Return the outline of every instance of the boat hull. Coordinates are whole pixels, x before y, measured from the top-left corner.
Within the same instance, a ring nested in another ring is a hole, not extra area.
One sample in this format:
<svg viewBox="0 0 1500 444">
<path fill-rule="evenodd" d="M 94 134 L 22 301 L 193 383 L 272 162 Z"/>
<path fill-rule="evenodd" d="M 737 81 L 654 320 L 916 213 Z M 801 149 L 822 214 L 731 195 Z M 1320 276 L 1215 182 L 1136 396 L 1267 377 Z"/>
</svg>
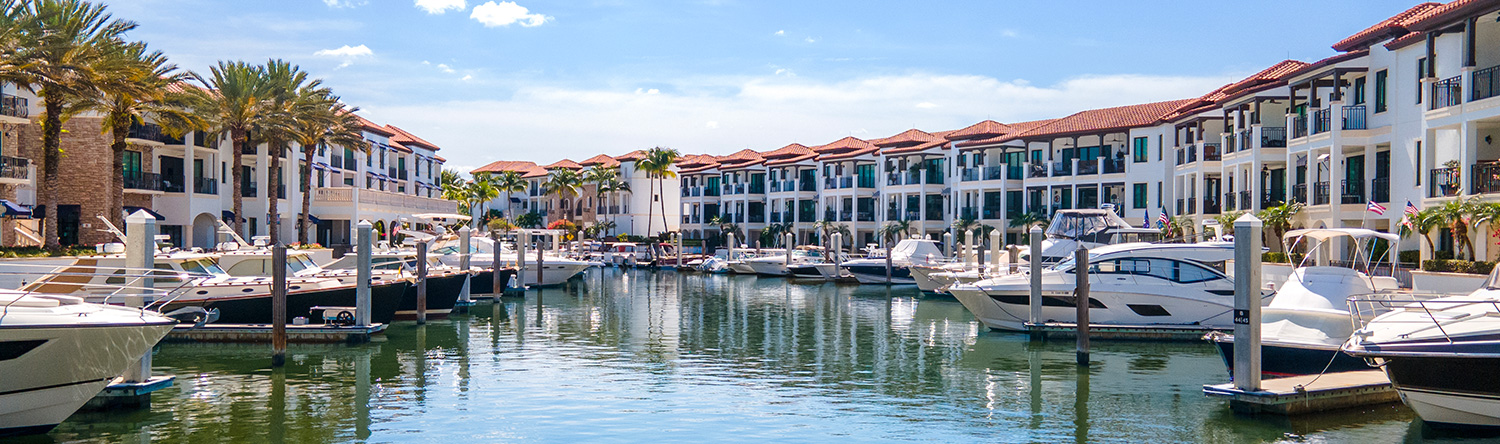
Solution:
<svg viewBox="0 0 1500 444">
<path fill-rule="evenodd" d="M 1467 358 L 1439 356 L 1385 357 L 1385 371 L 1405 403 L 1425 421 L 1442 425 L 1500 427 L 1500 358 Z"/>
<path fill-rule="evenodd" d="M 842 268 L 862 284 L 893 285 L 913 285 L 917 282 L 912 278 L 910 270 L 907 266 L 892 265 L 890 269 L 890 277 L 887 281 L 886 268 L 883 264 L 881 265 L 846 265 Z"/>
<path fill-rule="evenodd" d="M 71 415 L 96 395 L 115 377 L 146 353 L 171 330 L 176 322 L 164 319 L 154 323 L 46 327 L 0 328 L 0 343 L 34 347 L 27 350 L 7 350 L 15 356 L 0 361 L 0 404 L 0 437 L 47 432 Z"/>
<path fill-rule="evenodd" d="M 467 274 L 461 273 L 456 273 L 435 277 L 429 277 L 426 281 L 427 289 L 426 314 L 429 319 L 438 318 L 446 318 L 451 312 L 457 301 Z M 403 296 L 401 304 L 395 315 L 395 320 L 411 320 L 417 318 L 417 287 L 414 283 L 408 287 Z"/>
<path fill-rule="evenodd" d="M 1276 343 L 1263 340 L 1261 348 L 1261 364 L 1263 376 L 1278 377 L 1321 374 L 1325 372 L 1325 366 L 1328 373 L 1370 370 L 1371 368 L 1363 359 L 1354 357 L 1344 353 L 1335 346 L 1316 346 L 1309 344 Z M 1222 335 L 1212 339 L 1233 378 L 1234 340 L 1232 335 Z"/>
<path fill-rule="evenodd" d="M 167 303 L 161 311 L 167 312 L 186 307 L 199 307 L 219 310 L 219 317 L 216 323 L 231 324 L 271 324 L 271 295 L 267 293 L 200 299 L 180 299 Z M 296 317 L 307 317 L 310 323 L 321 323 L 321 319 L 317 319 L 311 315 L 311 307 L 320 306 L 352 307 L 356 305 L 356 288 L 351 285 L 329 289 L 305 291 L 290 291 L 287 296 L 287 322 Z M 388 323 L 392 321 L 410 284 L 405 281 L 395 281 L 371 285 L 371 323 Z"/>
<path fill-rule="evenodd" d="M 788 275 L 788 268 L 783 262 L 746 262 L 746 265 L 752 269 L 756 275 L 763 276 L 769 276 L 778 277 Z"/>
<path fill-rule="evenodd" d="M 1130 326 L 1199 326 L 1220 329 L 1232 328 L 1232 296 L 1222 297 L 1216 296 L 1214 301 L 1163 292 L 1159 293 L 1112 291 L 1091 291 L 1089 302 L 1091 323 Z M 987 327 L 998 330 L 1023 331 L 1030 318 L 1030 300 L 1029 289 L 1022 290 L 1014 289 L 996 290 L 967 285 L 950 287 L 949 291 Z M 1041 322 L 1076 322 L 1076 298 L 1071 290 L 1043 285 Z"/>
<path fill-rule="evenodd" d="M 933 278 L 933 274 L 950 271 L 941 268 L 916 266 L 909 269 L 909 273 L 919 290 L 924 292 L 935 293 L 940 292 L 940 289 L 946 285 L 946 283 Z M 883 269 L 881 277 L 883 283 Z"/>
</svg>

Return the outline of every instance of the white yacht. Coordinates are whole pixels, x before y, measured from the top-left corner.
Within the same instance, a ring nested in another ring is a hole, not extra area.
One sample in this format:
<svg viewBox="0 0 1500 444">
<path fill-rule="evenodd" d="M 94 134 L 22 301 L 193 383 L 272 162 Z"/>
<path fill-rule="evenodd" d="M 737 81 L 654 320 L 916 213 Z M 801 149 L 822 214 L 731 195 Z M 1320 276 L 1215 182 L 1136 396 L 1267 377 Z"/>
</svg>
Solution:
<svg viewBox="0 0 1500 444">
<path fill-rule="evenodd" d="M 767 254 L 763 256 L 744 260 L 743 263 L 751 269 L 754 274 L 762 276 L 786 276 L 790 274 L 789 267 L 805 264 L 813 264 L 823 262 L 824 252 L 823 248 L 814 246 L 800 246 L 792 249 L 789 262 L 786 250 L 779 250 L 782 254 Z"/>
<path fill-rule="evenodd" d="M 175 320 L 141 309 L 86 303 L 79 297 L 0 290 L 0 363 L 0 437 L 47 432 L 71 415 L 145 354 L 177 324 Z"/>
<path fill-rule="evenodd" d="M 1347 300 L 1352 296 L 1394 291 L 1400 286 L 1394 277 L 1366 274 L 1363 270 L 1379 269 L 1379 258 L 1372 256 L 1372 248 L 1377 241 L 1384 241 L 1394 246 L 1400 238 L 1393 234 L 1358 228 L 1295 229 L 1284 235 L 1285 251 L 1295 251 L 1297 246 L 1305 243 L 1309 252 L 1279 287 L 1269 304 L 1262 308 L 1261 346 L 1262 350 L 1262 374 L 1269 376 L 1287 376 L 1368 369 L 1363 361 L 1340 352 L 1341 347 L 1353 331 Z M 1344 238 L 1354 249 L 1353 268 L 1329 265 L 1328 255 L 1333 244 Z M 1225 334 L 1210 334 L 1207 338 L 1217 345 L 1226 364 L 1232 372 L 1234 336 Z M 1387 259 L 1395 252 L 1387 250 Z"/>
<path fill-rule="evenodd" d="M 1215 245 L 1130 243 L 1104 246 L 1090 251 L 1090 283 L 1089 314 L 1091 323 L 1122 325 L 1202 325 L 1214 327 L 1231 327 L 1234 298 L 1233 282 L 1217 268 L 1233 257 L 1233 249 Z M 948 291 L 990 329 L 1023 331 L 1030 318 L 1030 273 L 1018 273 L 950 287 Z M 1076 279 L 1073 260 L 1068 259 L 1042 272 L 1042 313 L 1039 319 L 1044 322 L 1076 322 Z"/>
<path fill-rule="evenodd" d="M 1106 209 L 1064 209 L 1056 211 L 1045 232 L 1046 237 L 1042 245 L 1042 260 L 1044 264 L 1053 264 L 1071 258 L 1072 254 L 1080 245 L 1092 249 L 1106 245 L 1142 242 L 1157 242 L 1162 230 L 1134 227 L 1112 210 Z M 1023 247 L 1020 252 L 1021 259 L 1031 261 L 1029 247 Z"/>
<path fill-rule="evenodd" d="M 574 260 L 543 252 L 542 277 L 538 281 L 536 272 L 538 264 L 535 250 L 528 249 L 524 260 L 525 270 L 521 278 L 524 284 L 530 286 L 555 286 L 563 283 L 594 265 L 594 262 Z M 513 269 L 517 266 L 517 251 L 502 242 L 498 246 L 494 240 L 484 237 L 473 237 L 471 241 L 470 266 L 486 266 L 493 262 L 493 251 L 499 250 L 501 267 Z M 434 249 L 433 254 L 438 256 L 441 263 L 452 266 L 458 266 L 461 262 L 461 254 L 456 242 L 449 242 L 444 245 Z"/>
<path fill-rule="evenodd" d="M 943 255 L 936 242 L 932 240 L 914 238 L 901 240 L 891 249 L 890 258 L 889 281 L 887 281 L 887 260 L 883 257 L 877 257 L 851 260 L 841 264 L 841 268 L 863 284 L 915 284 L 909 266 L 934 264 L 942 259 Z"/>
</svg>

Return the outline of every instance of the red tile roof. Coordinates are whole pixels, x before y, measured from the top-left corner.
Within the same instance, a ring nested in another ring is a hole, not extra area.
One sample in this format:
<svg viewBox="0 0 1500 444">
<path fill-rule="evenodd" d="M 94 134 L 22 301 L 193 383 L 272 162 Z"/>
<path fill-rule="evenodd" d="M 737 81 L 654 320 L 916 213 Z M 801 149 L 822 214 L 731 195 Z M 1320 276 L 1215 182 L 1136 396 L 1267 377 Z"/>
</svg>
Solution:
<svg viewBox="0 0 1500 444">
<path fill-rule="evenodd" d="M 523 173 L 529 172 L 539 167 L 533 162 L 527 161 L 496 161 L 471 171 L 470 174 L 485 173 L 496 173 L 508 171 Z"/>
<path fill-rule="evenodd" d="M 813 151 L 819 154 L 817 160 L 835 160 L 853 157 L 871 153 L 878 151 L 879 148 L 867 141 L 852 137 L 846 137 L 827 144 L 812 148 Z"/>
<path fill-rule="evenodd" d="M 563 159 L 548 165 L 542 166 L 543 169 L 550 170 L 556 168 L 564 168 L 574 170 L 578 170 L 584 168 L 578 163 L 567 159 Z"/>
<path fill-rule="evenodd" d="M 623 162 L 626 161 L 633 161 L 640 160 L 645 158 L 645 151 L 641 150 L 635 150 L 623 155 L 614 157 L 615 160 Z"/>
<path fill-rule="evenodd" d="M 403 145 L 397 142 L 393 139 L 390 139 L 386 145 L 399 151 L 410 153 L 413 152 L 410 148 Z"/>
<path fill-rule="evenodd" d="M 901 133 L 888 137 L 871 141 L 872 144 L 882 148 L 895 147 L 900 147 L 925 144 L 931 142 L 943 140 L 942 138 L 926 132 L 916 129 L 910 129 Z"/>
<path fill-rule="evenodd" d="M 522 178 L 534 178 L 545 177 L 549 174 L 547 170 L 541 167 L 536 167 L 526 172 L 528 173 L 523 174 Z"/>
<path fill-rule="evenodd" d="M 764 159 L 779 159 L 802 156 L 813 153 L 811 149 L 803 145 L 797 143 L 793 143 L 784 147 L 768 152 L 761 154 Z"/>
<path fill-rule="evenodd" d="M 703 154 L 688 154 L 678 158 L 675 164 L 680 167 L 685 166 L 692 166 L 712 164 L 718 164 L 715 156 Z"/>
<path fill-rule="evenodd" d="M 589 166 L 600 165 L 611 168 L 616 167 L 621 163 L 607 155 L 601 154 L 577 163 L 582 166 Z"/>
<path fill-rule="evenodd" d="M 1394 51 L 1424 40 L 1424 33 L 1412 31 L 1387 43 L 1383 46 L 1389 51 Z"/>
<path fill-rule="evenodd" d="M 1334 55 L 1318 61 L 1311 63 L 1284 76 L 1285 80 L 1297 77 L 1351 60 L 1366 56 L 1369 52 L 1368 48 L 1354 51 Z"/>
<path fill-rule="evenodd" d="M 950 140 L 979 139 L 1007 134 L 1017 131 L 1009 125 L 1004 124 L 991 120 L 986 120 L 949 133 L 945 137 Z"/>
<path fill-rule="evenodd" d="M 1073 135 L 1118 130 L 1151 125 L 1157 123 L 1163 118 L 1187 105 L 1195 103 L 1199 99 L 1176 100 L 1098 109 L 1083 111 L 1039 125 L 1032 129 L 1003 136 L 960 143 L 960 147 L 991 145 L 1016 140 L 1052 137 L 1063 137 Z"/>
<path fill-rule="evenodd" d="M 820 155 L 809 150 L 808 153 L 792 157 L 788 157 L 772 160 L 768 160 L 764 165 L 773 167 L 794 164 L 800 162 L 817 159 Z"/>
<path fill-rule="evenodd" d="M 764 157 L 759 153 L 753 150 L 745 149 L 740 151 L 726 156 L 722 156 L 717 158 L 721 168 L 725 169 L 736 168 L 742 168 L 760 164 L 764 162 Z"/>
<path fill-rule="evenodd" d="M 391 138 L 392 141 L 398 142 L 404 145 L 412 145 L 421 146 L 436 151 L 441 149 L 432 143 L 422 139 L 407 131 L 393 125 L 386 125 L 386 127 L 395 133 Z"/>
<path fill-rule="evenodd" d="M 379 125 L 363 117 L 356 114 L 356 115 L 364 130 L 388 137 L 394 136 L 395 134 L 392 130 L 381 125 Z"/>
<path fill-rule="evenodd" d="M 1407 33 L 1407 26 L 1413 22 L 1425 17 L 1435 9 L 1446 5 L 1430 2 L 1417 5 L 1361 31 L 1336 43 L 1331 47 L 1337 51 L 1344 52 L 1367 48 L 1373 44 L 1386 39 L 1402 36 Z M 1452 3 L 1459 3 L 1465 0 L 1459 0 Z"/>
<path fill-rule="evenodd" d="M 1421 14 L 1410 17 L 1404 23 L 1404 27 L 1413 31 L 1428 31 L 1468 16 L 1491 12 L 1500 6 L 1500 1 L 1494 0 L 1456 0 L 1451 2 L 1432 8 Z"/>
<path fill-rule="evenodd" d="M 946 139 L 940 139 L 920 144 L 886 149 L 882 152 L 887 155 L 913 153 L 922 151 L 933 148 L 945 148 L 951 142 Z"/>
</svg>

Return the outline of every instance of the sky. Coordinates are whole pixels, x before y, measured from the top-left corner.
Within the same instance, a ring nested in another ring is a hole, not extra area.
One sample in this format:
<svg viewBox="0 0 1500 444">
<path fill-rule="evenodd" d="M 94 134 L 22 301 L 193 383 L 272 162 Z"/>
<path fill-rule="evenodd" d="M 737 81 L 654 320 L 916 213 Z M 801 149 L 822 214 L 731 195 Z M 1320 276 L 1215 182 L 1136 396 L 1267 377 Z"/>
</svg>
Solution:
<svg viewBox="0 0 1500 444">
<path fill-rule="evenodd" d="M 794 142 L 814 147 L 847 136 L 869 139 L 890 136 L 910 128 L 934 131 L 957 129 L 987 119 L 1011 122 L 1061 117 L 1080 110 L 1193 97 L 1288 58 L 1312 62 L 1334 54 L 1331 44 L 1417 3 L 1391 0 L 1119 1 L 990 1 L 544 0 L 116 0 L 108 11 L 140 25 L 128 35 L 164 52 L 183 69 L 201 72 L 221 60 L 286 59 L 317 76 L 368 119 L 401 127 L 440 146 L 450 168 L 465 172 L 496 160 L 532 160 L 543 164 L 664 145 L 686 153 L 726 154 L 747 148 L 765 152 Z"/>
</svg>

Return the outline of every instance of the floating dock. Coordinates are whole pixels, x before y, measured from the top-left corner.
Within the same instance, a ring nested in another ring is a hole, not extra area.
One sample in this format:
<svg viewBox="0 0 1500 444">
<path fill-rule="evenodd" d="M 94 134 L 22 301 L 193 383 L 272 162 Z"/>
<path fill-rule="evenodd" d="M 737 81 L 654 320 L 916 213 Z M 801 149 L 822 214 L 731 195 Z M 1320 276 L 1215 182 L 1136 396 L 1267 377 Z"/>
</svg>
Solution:
<svg viewBox="0 0 1500 444">
<path fill-rule="evenodd" d="M 175 376 L 165 375 L 167 376 L 155 376 L 141 382 L 125 382 L 119 376 L 80 409 L 85 410 L 106 410 L 120 408 L 137 408 L 150 407 L 150 393 L 173 386 Z"/>
<path fill-rule="evenodd" d="M 169 342 L 258 343 L 270 343 L 272 339 L 272 326 L 268 324 L 210 324 L 200 327 L 181 325 L 175 327 L 163 340 Z M 384 324 L 374 324 L 367 326 L 335 326 L 319 324 L 315 325 L 286 325 L 287 341 L 293 343 L 360 343 L 369 342 L 371 337 L 382 332 L 388 327 Z"/>
<path fill-rule="evenodd" d="M 1135 326 L 1100 324 L 1090 324 L 1088 337 L 1092 340 L 1135 340 L 1158 341 L 1201 341 L 1205 334 L 1215 331 L 1228 331 L 1228 329 L 1217 329 L 1203 326 L 1181 325 Z M 1049 323 L 1026 323 L 1025 327 L 1033 338 L 1050 339 L 1077 338 L 1077 323 L 1068 323 L 1047 322 Z"/>
<path fill-rule="evenodd" d="M 1205 396 L 1228 399 L 1232 410 L 1243 413 L 1270 413 L 1282 415 L 1293 415 L 1371 405 L 1400 402 L 1399 394 L 1392 386 L 1384 372 L 1380 370 L 1329 373 L 1318 375 L 1306 375 L 1264 380 L 1261 384 L 1261 391 L 1253 392 L 1242 391 L 1231 383 L 1203 386 Z"/>
</svg>

